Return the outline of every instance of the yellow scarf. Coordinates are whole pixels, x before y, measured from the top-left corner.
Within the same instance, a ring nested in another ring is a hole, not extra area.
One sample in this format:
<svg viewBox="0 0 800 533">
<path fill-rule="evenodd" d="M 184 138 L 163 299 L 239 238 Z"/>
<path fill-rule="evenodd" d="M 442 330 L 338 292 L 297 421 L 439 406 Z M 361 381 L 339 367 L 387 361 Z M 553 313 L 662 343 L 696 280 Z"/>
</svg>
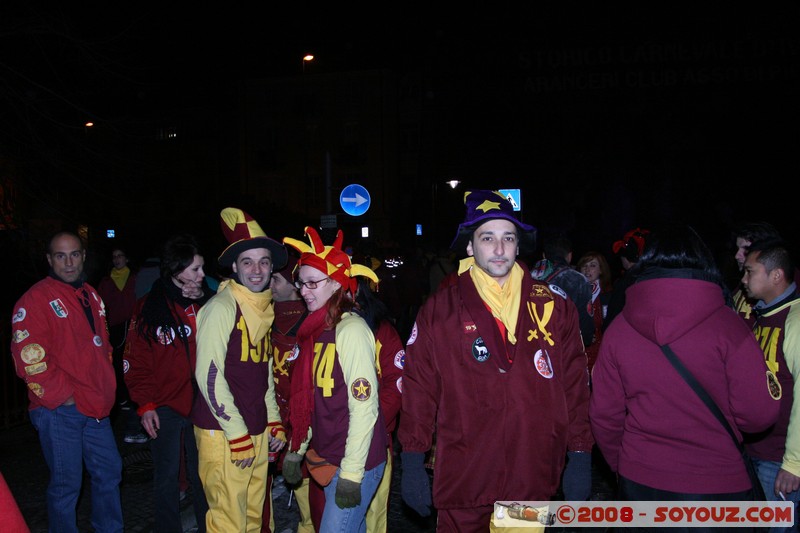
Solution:
<svg viewBox="0 0 800 533">
<path fill-rule="evenodd" d="M 234 297 L 241 310 L 247 329 L 251 344 L 256 345 L 266 336 L 270 329 L 274 319 L 274 309 L 272 305 L 272 293 L 270 289 L 259 293 L 255 293 L 232 280 L 221 281 L 218 292 L 229 286 Z"/>
<path fill-rule="evenodd" d="M 110 277 L 120 291 L 123 291 L 129 277 L 130 271 L 129 267 L 125 266 L 124 268 L 118 269 L 114 268 L 111 270 Z"/>
<path fill-rule="evenodd" d="M 516 328 L 521 298 L 522 277 L 524 273 L 523 269 L 517 264 L 513 265 L 510 275 L 502 288 L 496 280 L 480 268 L 474 268 L 475 262 L 473 257 L 468 257 L 460 261 L 458 271 L 459 275 L 468 270 L 479 294 L 483 300 L 489 307 L 494 317 L 503 323 L 507 331 L 508 341 L 512 344 L 516 344 L 516 338 L 514 334 Z"/>
</svg>

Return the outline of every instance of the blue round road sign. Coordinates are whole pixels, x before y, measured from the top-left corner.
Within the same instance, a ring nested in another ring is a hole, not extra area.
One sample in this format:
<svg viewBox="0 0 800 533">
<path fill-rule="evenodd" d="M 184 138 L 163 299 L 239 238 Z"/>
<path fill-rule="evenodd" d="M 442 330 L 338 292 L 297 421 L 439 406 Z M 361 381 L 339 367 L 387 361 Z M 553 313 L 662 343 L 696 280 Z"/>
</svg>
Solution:
<svg viewBox="0 0 800 533">
<path fill-rule="evenodd" d="M 340 204 L 345 213 L 354 216 L 359 216 L 365 213 L 368 209 L 370 205 L 370 196 L 366 188 L 357 184 L 350 184 L 343 189 L 340 195 Z"/>
</svg>

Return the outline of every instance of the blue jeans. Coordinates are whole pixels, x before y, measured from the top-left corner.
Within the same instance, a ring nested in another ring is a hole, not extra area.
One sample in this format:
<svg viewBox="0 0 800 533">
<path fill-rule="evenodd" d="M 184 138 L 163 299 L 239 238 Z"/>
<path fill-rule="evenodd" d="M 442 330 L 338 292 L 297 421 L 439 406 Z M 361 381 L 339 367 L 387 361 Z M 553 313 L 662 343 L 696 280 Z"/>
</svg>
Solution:
<svg viewBox="0 0 800 533">
<path fill-rule="evenodd" d="M 50 478 L 46 494 L 49 526 L 49 532 L 77 533 L 76 508 L 81 490 L 84 464 L 89 474 L 91 483 L 91 523 L 96 533 L 121 533 L 123 529 L 123 518 L 119 487 L 122 474 L 122 463 L 109 418 L 97 419 L 88 417 L 80 413 L 74 404 L 51 409 L 40 407 L 29 411 L 31 421 L 38 433 L 43 454 L 50 471 Z"/>
<path fill-rule="evenodd" d="M 781 501 L 780 497 L 775 495 L 774 490 L 776 478 L 781 465 L 779 462 L 760 459 L 750 456 L 768 501 Z M 786 501 L 792 501 L 795 505 L 795 513 L 794 524 L 792 528 L 780 528 L 776 527 L 770 528 L 770 533 L 775 533 L 787 531 L 798 531 L 798 502 L 800 502 L 800 491 L 794 491 L 788 494 L 784 494 Z"/>
<path fill-rule="evenodd" d="M 186 472 L 192 491 L 192 502 L 199 533 L 206 533 L 206 515 L 208 505 L 198 473 L 198 453 L 192 424 L 188 418 L 182 416 L 170 408 L 163 406 L 156 409 L 160 425 L 156 438 L 149 441 L 154 468 L 154 501 L 158 503 L 155 508 L 154 533 L 172 533 L 181 531 L 179 475 L 180 458 L 185 449 Z"/>
<path fill-rule="evenodd" d="M 324 488 L 325 496 L 325 503 L 319 533 L 340 533 L 357 532 L 366 533 L 366 514 L 372 499 L 382 479 L 386 463 L 382 462 L 374 468 L 365 472 L 361 485 L 361 503 L 357 506 L 345 509 L 339 508 L 335 502 L 335 496 L 341 470 L 337 470 L 330 484 Z"/>
</svg>

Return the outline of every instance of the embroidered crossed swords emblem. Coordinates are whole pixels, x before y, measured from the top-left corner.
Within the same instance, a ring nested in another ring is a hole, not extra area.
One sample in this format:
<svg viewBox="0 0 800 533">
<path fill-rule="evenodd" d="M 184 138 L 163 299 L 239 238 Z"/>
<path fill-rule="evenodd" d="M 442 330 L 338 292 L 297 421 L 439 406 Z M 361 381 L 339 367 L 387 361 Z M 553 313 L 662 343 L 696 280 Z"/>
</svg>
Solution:
<svg viewBox="0 0 800 533">
<path fill-rule="evenodd" d="M 284 353 L 282 359 L 280 356 L 280 350 L 276 350 L 279 352 L 274 355 L 274 359 L 273 372 L 282 376 L 289 376 L 288 367 L 287 363 L 288 359 L 291 354 L 291 350 Z"/>
<path fill-rule="evenodd" d="M 552 333 L 547 331 L 546 326 L 551 318 L 553 312 L 554 304 L 553 300 L 544 304 L 543 314 L 540 318 L 536 306 L 531 302 L 527 302 L 527 308 L 530 316 L 534 323 L 537 325 L 538 331 L 531 329 L 529 331 L 527 340 L 538 339 L 538 333 L 542 332 L 542 337 L 551 347 L 555 344 L 552 338 Z"/>
</svg>

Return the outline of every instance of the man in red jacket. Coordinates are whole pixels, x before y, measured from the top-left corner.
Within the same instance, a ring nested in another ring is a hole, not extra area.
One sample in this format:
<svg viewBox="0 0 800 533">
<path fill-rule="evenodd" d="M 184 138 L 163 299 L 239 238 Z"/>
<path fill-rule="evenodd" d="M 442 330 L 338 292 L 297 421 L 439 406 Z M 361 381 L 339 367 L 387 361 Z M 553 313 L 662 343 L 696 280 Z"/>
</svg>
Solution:
<svg viewBox="0 0 800 533">
<path fill-rule="evenodd" d="M 86 283 L 83 270 L 86 253 L 80 238 L 72 232 L 59 232 L 50 239 L 46 256 L 51 269 L 48 276 L 31 287 L 16 303 L 13 317 L 11 350 L 17 375 L 27 383 L 31 421 L 38 433 L 43 454 L 50 470 L 47 500 L 50 531 L 76 531 L 76 508 L 82 485 L 84 464 L 91 480 L 91 523 L 98 533 L 123 532 L 123 522 L 119 487 L 122 471 L 122 464 L 109 418 L 115 395 L 115 379 L 103 301 L 95 290 Z"/>
</svg>

